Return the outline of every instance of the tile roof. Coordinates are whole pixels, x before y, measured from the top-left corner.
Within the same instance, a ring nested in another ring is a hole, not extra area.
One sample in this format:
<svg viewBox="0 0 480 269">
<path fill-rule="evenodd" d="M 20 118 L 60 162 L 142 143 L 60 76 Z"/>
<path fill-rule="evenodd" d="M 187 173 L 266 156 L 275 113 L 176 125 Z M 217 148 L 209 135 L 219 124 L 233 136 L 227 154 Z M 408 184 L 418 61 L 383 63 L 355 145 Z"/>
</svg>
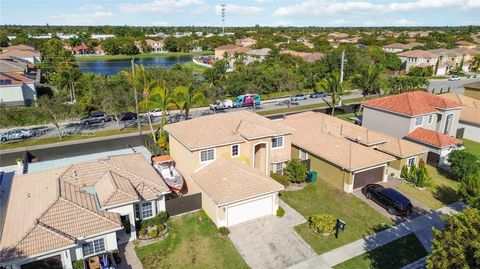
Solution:
<svg viewBox="0 0 480 269">
<path fill-rule="evenodd" d="M 465 107 L 461 109 L 460 117 L 460 121 L 471 123 L 475 124 L 480 125 L 480 100 L 475 99 L 461 94 L 455 93 L 447 93 L 438 96 L 457 102 L 461 103 Z"/>
<path fill-rule="evenodd" d="M 118 229 L 122 227 L 118 214 L 102 210 L 97 207 L 97 201 L 94 195 L 86 192 L 81 188 L 94 186 L 98 197 L 100 206 L 107 206 L 136 201 L 141 197 L 145 199 L 156 197 L 163 192 L 168 192 L 168 188 L 142 154 L 126 154 L 99 159 L 50 170 L 15 176 L 13 182 L 5 218 L 4 228 L 0 242 L 0 249 L 15 249 L 15 251 L 0 251 L 0 262 L 30 256 L 51 250 L 70 246 L 76 243 L 76 239 L 92 236 L 101 233 Z"/>
<path fill-rule="evenodd" d="M 385 143 L 378 145 L 377 149 L 385 153 L 401 158 L 405 158 L 424 153 L 428 150 L 426 148 L 415 143 L 398 138 L 389 141 Z"/>
<path fill-rule="evenodd" d="M 56 169 L 29 174 L 15 176 L 12 185 L 0 246 L 1 250 L 15 250 L 13 251 L 0 251 L 0 262 L 30 256 L 54 249 L 72 246 L 77 238 L 89 237 L 96 234 L 121 228 L 121 223 L 117 214 L 98 210 L 95 203 L 95 197 L 66 182 L 57 178 L 65 171 L 65 167 Z"/>
<path fill-rule="evenodd" d="M 341 167 L 349 171 L 354 171 L 395 160 L 395 158 L 391 156 L 371 148 L 352 141 L 342 130 L 345 129 L 355 130 L 355 132 L 347 132 L 349 135 L 353 133 L 363 135 L 362 137 L 372 144 L 386 142 L 385 138 L 390 138 L 384 134 L 371 131 L 359 126 L 354 127 L 353 124 L 337 119 L 325 114 L 312 112 L 306 112 L 286 117 L 282 122 L 295 130 L 292 137 L 292 144 Z"/>
<path fill-rule="evenodd" d="M 15 50 L 21 50 L 34 51 L 36 52 L 35 48 L 31 46 L 23 44 L 20 44 L 18 45 L 9 46 L 1 49 L 4 51 Z"/>
<path fill-rule="evenodd" d="M 435 54 L 431 52 L 422 50 L 414 50 L 410 51 L 407 51 L 396 54 L 400 57 L 417 58 L 423 58 L 430 59 L 439 57 Z"/>
<path fill-rule="evenodd" d="M 243 162 L 230 159 L 220 158 L 197 171 L 191 177 L 207 195 L 213 199 L 217 205 L 221 205 L 243 200 L 249 198 L 268 193 L 283 190 L 283 186 L 257 169 L 248 165 Z"/>
<path fill-rule="evenodd" d="M 480 90 L 480 81 L 475 81 L 477 82 L 474 82 L 466 84 L 463 85 L 464 88 L 467 88 Z"/>
<path fill-rule="evenodd" d="M 13 49 L 15 50 L 10 50 L 3 52 L 0 53 L 0 59 L 8 58 L 13 57 L 19 58 L 32 57 L 40 57 L 41 54 L 39 52 L 27 50 L 21 50 Z"/>
<path fill-rule="evenodd" d="M 308 62 L 313 62 L 322 59 L 325 55 L 322 53 L 317 53 L 319 52 L 314 53 L 304 52 L 299 52 L 291 50 L 282 50 L 281 53 L 285 54 L 289 54 L 293 56 L 301 57 L 304 60 Z"/>
<path fill-rule="evenodd" d="M 245 141 L 261 137 L 275 136 L 289 134 L 293 131 L 290 128 L 280 123 L 271 120 L 252 112 L 244 111 L 238 111 L 229 113 L 221 113 L 217 114 L 171 124 L 165 126 L 165 130 L 174 137 L 188 149 L 193 150 L 221 145 L 245 142 Z"/>
<path fill-rule="evenodd" d="M 36 82 L 36 80 L 32 78 L 26 76 L 17 72 L 0 72 L 0 80 L 9 81 L 10 81 L 10 83 L 4 85 L 18 85 L 26 83 L 32 83 Z"/>
<path fill-rule="evenodd" d="M 23 72 L 27 70 L 28 66 L 28 64 L 24 62 L 19 61 L 12 59 L 0 59 L 0 68 L 1 72 L 5 73 L 14 72 Z"/>
<path fill-rule="evenodd" d="M 370 107 L 409 116 L 416 116 L 435 112 L 439 109 L 446 110 L 450 109 L 461 108 L 462 104 L 454 101 L 446 100 L 445 99 L 427 92 L 421 91 L 417 91 L 413 92 L 409 92 L 396 95 L 379 98 L 363 102 L 364 107 Z"/>
<path fill-rule="evenodd" d="M 461 140 L 435 131 L 429 130 L 419 127 L 410 133 L 405 137 L 406 139 L 418 142 L 438 148 L 442 148 L 456 145 L 461 143 Z"/>
<path fill-rule="evenodd" d="M 217 50 L 222 50 L 230 52 L 247 52 L 251 50 L 250 48 L 242 47 L 230 44 L 226 45 L 223 45 L 216 48 L 214 49 Z"/>
</svg>

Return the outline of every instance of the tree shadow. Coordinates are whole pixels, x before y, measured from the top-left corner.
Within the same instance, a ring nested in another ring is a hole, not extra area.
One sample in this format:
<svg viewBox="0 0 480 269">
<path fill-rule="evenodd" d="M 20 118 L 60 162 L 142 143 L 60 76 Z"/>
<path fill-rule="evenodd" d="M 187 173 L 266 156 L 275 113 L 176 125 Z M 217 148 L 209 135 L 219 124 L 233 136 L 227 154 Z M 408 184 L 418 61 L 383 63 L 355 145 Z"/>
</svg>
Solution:
<svg viewBox="0 0 480 269">
<path fill-rule="evenodd" d="M 458 191 L 453 188 L 449 186 L 443 185 L 439 185 L 434 187 L 433 193 L 433 197 L 441 202 L 446 205 L 453 203 L 459 200 Z"/>
</svg>

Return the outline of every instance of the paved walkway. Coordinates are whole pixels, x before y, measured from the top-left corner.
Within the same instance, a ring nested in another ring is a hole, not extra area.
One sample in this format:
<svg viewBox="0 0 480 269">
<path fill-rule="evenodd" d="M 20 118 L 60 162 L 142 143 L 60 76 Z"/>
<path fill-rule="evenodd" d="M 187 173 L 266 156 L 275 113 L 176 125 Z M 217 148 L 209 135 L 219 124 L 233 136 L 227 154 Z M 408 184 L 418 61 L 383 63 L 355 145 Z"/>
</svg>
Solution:
<svg viewBox="0 0 480 269">
<path fill-rule="evenodd" d="M 132 241 L 129 242 L 125 244 L 118 245 L 119 252 L 122 262 L 116 267 L 119 269 L 142 269 L 143 267 L 135 252 L 134 247 L 135 247 Z"/>
<path fill-rule="evenodd" d="M 376 248 L 382 246 L 407 235 L 413 232 L 422 236 L 424 236 L 423 240 L 426 240 L 428 236 L 426 233 L 427 230 L 431 230 L 432 227 L 443 227 L 443 222 L 440 217 L 445 214 L 454 214 L 466 207 L 462 202 L 457 202 L 445 207 L 444 207 L 432 212 L 407 221 L 385 230 L 364 238 L 338 248 L 311 259 L 295 265 L 291 267 L 296 269 L 311 268 L 329 268 Z"/>
<path fill-rule="evenodd" d="M 273 268 L 278 269 L 287 268 L 292 265 L 311 258 L 315 257 L 316 253 L 311 249 L 309 245 L 305 242 L 293 231 L 293 227 L 307 221 L 299 213 L 281 201 L 280 206 L 285 209 L 286 214 L 282 217 L 273 216 L 269 216 L 247 223 L 236 226 L 230 228 L 230 238 L 236 248 L 251 268 L 259 268 L 264 269 Z"/>
</svg>

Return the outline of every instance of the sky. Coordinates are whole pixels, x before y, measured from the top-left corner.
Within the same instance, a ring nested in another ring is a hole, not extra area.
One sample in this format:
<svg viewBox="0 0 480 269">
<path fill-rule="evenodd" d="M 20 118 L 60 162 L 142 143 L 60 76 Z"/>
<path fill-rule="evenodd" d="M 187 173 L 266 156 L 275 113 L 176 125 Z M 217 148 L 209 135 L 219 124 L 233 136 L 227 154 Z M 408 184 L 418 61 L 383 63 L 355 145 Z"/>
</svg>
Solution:
<svg viewBox="0 0 480 269">
<path fill-rule="evenodd" d="M 265 26 L 322 26 L 326 27 L 341 26 L 443 26 L 480 25 L 480 0 L 356 0 L 352 1 L 344 0 L 248 0 L 238 1 L 196 0 L 98 0 L 94 1 L 86 0 L 0 0 L 0 24 L 57 25 L 119 25 L 142 26 L 222 26 L 220 4 L 224 3 L 226 7 L 225 26 L 252 26 L 256 25 Z"/>
</svg>

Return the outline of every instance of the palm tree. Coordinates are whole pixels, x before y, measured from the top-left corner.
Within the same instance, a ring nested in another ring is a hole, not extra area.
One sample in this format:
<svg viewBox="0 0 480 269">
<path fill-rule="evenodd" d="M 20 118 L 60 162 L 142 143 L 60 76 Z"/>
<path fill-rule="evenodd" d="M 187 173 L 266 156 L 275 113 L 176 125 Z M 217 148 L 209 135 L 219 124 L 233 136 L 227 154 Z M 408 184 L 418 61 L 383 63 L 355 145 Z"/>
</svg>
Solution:
<svg viewBox="0 0 480 269">
<path fill-rule="evenodd" d="M 352 81 L 353 85 L 358 88 L 362 90 L 362 93 L 364 100 L 367 95 L 376 93 L 380 95 L 381 91 L 383 85 L 381 77 L 382 75 L 382 71 L 379 67 L 370 65 L 366 68 L 365 68 L 355 75 Z"/>
<path fill-rule="evenodd" d="M 478 71 L 480 68 L 480 55 L 476 55 L 473 59 L 473 60 L 470 65 L 470 69 L 473 71 Z"/>
<path fill-rule="evenodd" d="M 163 129 L 166 124 L 166 115 L 168 110 L 175 109 L 179 109 L 175 99 L 174 90 L 166 85 L 166 81 L 156 82 L 154 87 L 151 91 L 146 102 L 147 106 L 150 107 L 154 106 L 159 107 L 162 111 L 161 121 L 160 126 L 157 130 L 155 134 L 162 136 L 164 135 Z"/>
<path fill-rule="evenodd" d="M 199 105 L 202 103 L 205 98 L 204 94 L 199 91 L 194 86 L 190 85 L 191 86 L 185 87 L 181 86 L 176 89 L 174 94 L 174 98 L 179 108 L 183 111 L 185 116 L 185 120 L 188 120 L 189 112 L 189 111 L 192 106 Z"/>
<path fill-rule="evenodd" d="M 331 115 L 333 116 L 334 115 L 335 105 L 336 107 L 341 96 L 347 90 L 349 86 L 349 82 L 343 82 L 343 84 L 340 80 L 340 76 L 339 71 L 335 70 L 322 80 L 319 84 L 320 89 L 331 94 L 331 109 L 332 107 Z"/>
</svg>

